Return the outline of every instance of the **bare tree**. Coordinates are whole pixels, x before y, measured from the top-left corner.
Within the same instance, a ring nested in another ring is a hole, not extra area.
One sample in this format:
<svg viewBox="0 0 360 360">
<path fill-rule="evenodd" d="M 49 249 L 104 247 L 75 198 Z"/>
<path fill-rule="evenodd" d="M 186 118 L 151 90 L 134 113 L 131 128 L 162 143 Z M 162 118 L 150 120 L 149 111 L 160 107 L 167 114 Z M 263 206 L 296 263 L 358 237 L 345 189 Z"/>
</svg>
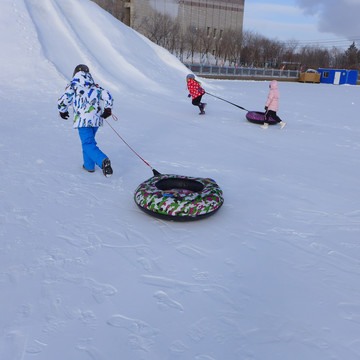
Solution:
<svg viewBox="0 0 360 360">
<path fill-rule="evenodd" d="M 234 30 L 228 29 L 223 31 L 220 51 L 220 55 L 225 61 L 229 61 L 231 63 L 236 64 L 236 63 L 240 56 L 241 50 L 241 32 Z"/>
<path fill-rule="evenodd" d="M 243 34 L 241 50 L 241 59 L 245 66 L 252 64 L 254 60 L 254 53 L 253 49 L 254 47 L 254 43 L 255 33 L 247 31 L 243 33 Z"/>
<path fill-rule="evenodd" d="M 284 44 L 285 46 L 285 50 L 283 56 L 283 62 L 290 62 L 288 63 L 296 62 L 296 58 L 297 58 L 296 54 L 296 50 L 298 47 L 298 41 L 294 40 L 290 40 Z"/>
<path fill-rule="evenodd" d="M 162 14 L 154 10 L 151 15 L 143 18 L 141 22 L 141 27 L 143 31 L 150 40 L 157 44 L 166 48 L 169 48 L 169 43 L 171 43 L 171 36 L 168 34 L 173 34 L 176 27 L 173 20 L 170 16 L 166 14 Z"/>
<path fill-rule="evenodd" d="M 186 43 L 187 57 L 191 56 L 191 61 L 193 62 L 195 53 L 198 52 L 199 46 L 199 31 L 196 27 L 192 26 L 189 26 L 186 31 Z"/>
<path fill-rule="evenodd" d="M 316 69 L 320 67 L 328 67 L 330 63 L 330 57 L 329 52 L 327 49 L 323 49 L 318 47 L 309 46 L 306 46 L 302 47 L 299 54 L 298 55 L 299 63 L 300 61 L 305 67 L 310 68 Z"/>
<path fill-rule="evenodd" d="M 337 48 L 333 47 L 330 52 L 329 50 L 330 56 L 330 62 L 329 66 L 333 68 L 345 68 L 346 66 L 346 58 L 345 53 Z"/>
<path fill-rule="evenodd" d="M 165 48 L 167 48 L 170 52 L 174 53 L 179 49 L 181 48 L 182 35 L 181 31 L 181 27 L 179 23 L 180 22 L 174 21 L 172 25 L 168 34 Z"/>
<path fill-rule="evenodd" d="M 200 57 L 201 59 L 212 51 L 214 45 L 214 41 L 213 37 L 209 34 L 208 33 L 206 29 L 204 28 L 205 29 L 200 29 L 198 33 L 199 39 L 199 51 Z"/>
</svg>

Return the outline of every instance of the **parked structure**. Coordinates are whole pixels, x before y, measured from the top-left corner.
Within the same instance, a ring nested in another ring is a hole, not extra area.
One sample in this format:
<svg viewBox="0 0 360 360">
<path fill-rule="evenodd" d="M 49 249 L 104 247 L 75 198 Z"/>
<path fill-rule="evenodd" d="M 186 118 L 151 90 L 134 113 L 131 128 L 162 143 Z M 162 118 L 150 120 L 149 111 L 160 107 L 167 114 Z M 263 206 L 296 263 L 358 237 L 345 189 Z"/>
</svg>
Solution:
<svg viewBox="0 0 360 360">
<path fill-rule="evenodd" d="M 310 69 L 305 72 L 301 72 L 299 76 L 299 80 L 300 82 L 313 83 L 320 83 L 321 75 L 318 71 L 311 69 Z"/>
<path fill-rule="evenodd" d="M 334 69 L 325 69 L 319 68 L 318 71 L 321 74 L 320 83 L 326 83 L 338 85 L 345 84 L 357 85 L 358 71 L 356 70 Z"/>
</svg>

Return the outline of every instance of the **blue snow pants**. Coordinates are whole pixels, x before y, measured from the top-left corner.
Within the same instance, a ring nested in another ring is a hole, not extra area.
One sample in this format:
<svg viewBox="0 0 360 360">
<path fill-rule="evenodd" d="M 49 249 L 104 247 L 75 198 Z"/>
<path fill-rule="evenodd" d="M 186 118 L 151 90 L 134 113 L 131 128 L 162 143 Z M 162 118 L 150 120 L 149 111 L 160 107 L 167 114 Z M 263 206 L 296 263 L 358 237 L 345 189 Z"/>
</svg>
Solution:
<svg viewBox="0 0 360 360">
<path fill-rule="evenodd" d="M 95 140 L 95 136 L 98 129 L 98 127 L 81 127 L 83 128 L 78 128 L 78 130 L 82 145 L 84 163 L 84 167 L 88 170 L 95 170 L 95 165 L 96 163 L 101 169 L 103 160 L 108 157 L 97 147 L 97 144 Z"/>
</svg>

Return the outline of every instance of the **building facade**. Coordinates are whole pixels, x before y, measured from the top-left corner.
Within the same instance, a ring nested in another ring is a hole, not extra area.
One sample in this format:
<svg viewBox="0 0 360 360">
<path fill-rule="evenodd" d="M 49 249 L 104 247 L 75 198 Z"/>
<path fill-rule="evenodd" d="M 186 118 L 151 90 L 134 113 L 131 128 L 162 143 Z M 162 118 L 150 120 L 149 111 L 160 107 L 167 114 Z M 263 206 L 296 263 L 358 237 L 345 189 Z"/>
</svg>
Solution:
<svg viewBox="0 0 360 360">
<path fill-rule="evenodd" d="M 187 0 L 182 0 L 177 2 L 179 3 L 178 15 L 177 17 L 183 29 L 191 26 L 197 28 L 203 28 L 207 29 L 208 35 L 221 37 L 221 32 L 227 29 L 237 30 L 241 32 L 243 27 L 244 4 L 244 0 L 218 0 L 214 1 L 206 0 L 199 0 L 195 1 Z"/>
<path fill-rule="evenodd" d="M 118 19 L 128 25 L 130 25 L 130 8 L 129 8 L 125 6 L 125 5 L 130 2 L 126 0 L 91 0 L 96 3 L 104 9 L 106 10 Z"/>
<path fill-rule="evenodd" d="M 182 30 L 185 31 L 189 26 L 199 29 L 206 29 L 209 36 L 220 36 L 225 29 L 230 29 L 242 32 L 243 26 L 244 4 L 245 0 L 92 0 L 123 22 L 133 28 L 141 32 L 142 24 L 146 19 L 154 16 L 158 13 L 168 15 L 179 23 Z"/>
</svg>

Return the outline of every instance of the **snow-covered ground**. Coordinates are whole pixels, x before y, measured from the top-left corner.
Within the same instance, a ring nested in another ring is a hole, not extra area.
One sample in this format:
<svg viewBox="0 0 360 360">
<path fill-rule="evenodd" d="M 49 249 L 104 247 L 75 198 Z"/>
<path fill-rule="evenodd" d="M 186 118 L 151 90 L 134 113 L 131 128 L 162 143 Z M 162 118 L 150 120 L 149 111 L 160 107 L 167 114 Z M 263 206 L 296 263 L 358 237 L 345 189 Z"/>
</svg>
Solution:
<svg viewBox="0 0 360 360">
<path fill-rule="evenodd" d="M 188 70 L 172 56 L 113 18 L 89 0 L 11 0 L 0 3 L 0 105 L 1 111 L 0 176 L 0 360 L 170 360 L 357 360 L 360 356 L 360 158 L 360 88 L 356 86 L 335 86 L 315 84 L 280 83 L 280 115 L 288 124 L 283 131 L 276 125 L 265 130 L 246 121 L 244 111 L 206 95 L 207 115 L 200 116 L 187 97 L 185 78 Z M 114 112 L 120 121 L 110 123 L 132 147 L 158 171 L 165 173 L 214 178 L 224 191 L 225 204 L 214 216 L 187 224 L 163 221 L 143 213 L 133 201 L 134 189 L 152 175 L 151 169 L 132 153 L 107 124 L 97 134 L 98 143 L 112 160 L 114 175 L 108 180 L 99 169 L 92 175 L 83 171 L 80 141 L 70 122 L 58 117 L 57 101 L 78 62 L 88 64 L 96 82 L 110 90 L 115 99 Z M 248 109 L 262 110 L 268 91 L 268 82 L 206 80 L 202 83 L 206 90 Z"/>
</svg>

